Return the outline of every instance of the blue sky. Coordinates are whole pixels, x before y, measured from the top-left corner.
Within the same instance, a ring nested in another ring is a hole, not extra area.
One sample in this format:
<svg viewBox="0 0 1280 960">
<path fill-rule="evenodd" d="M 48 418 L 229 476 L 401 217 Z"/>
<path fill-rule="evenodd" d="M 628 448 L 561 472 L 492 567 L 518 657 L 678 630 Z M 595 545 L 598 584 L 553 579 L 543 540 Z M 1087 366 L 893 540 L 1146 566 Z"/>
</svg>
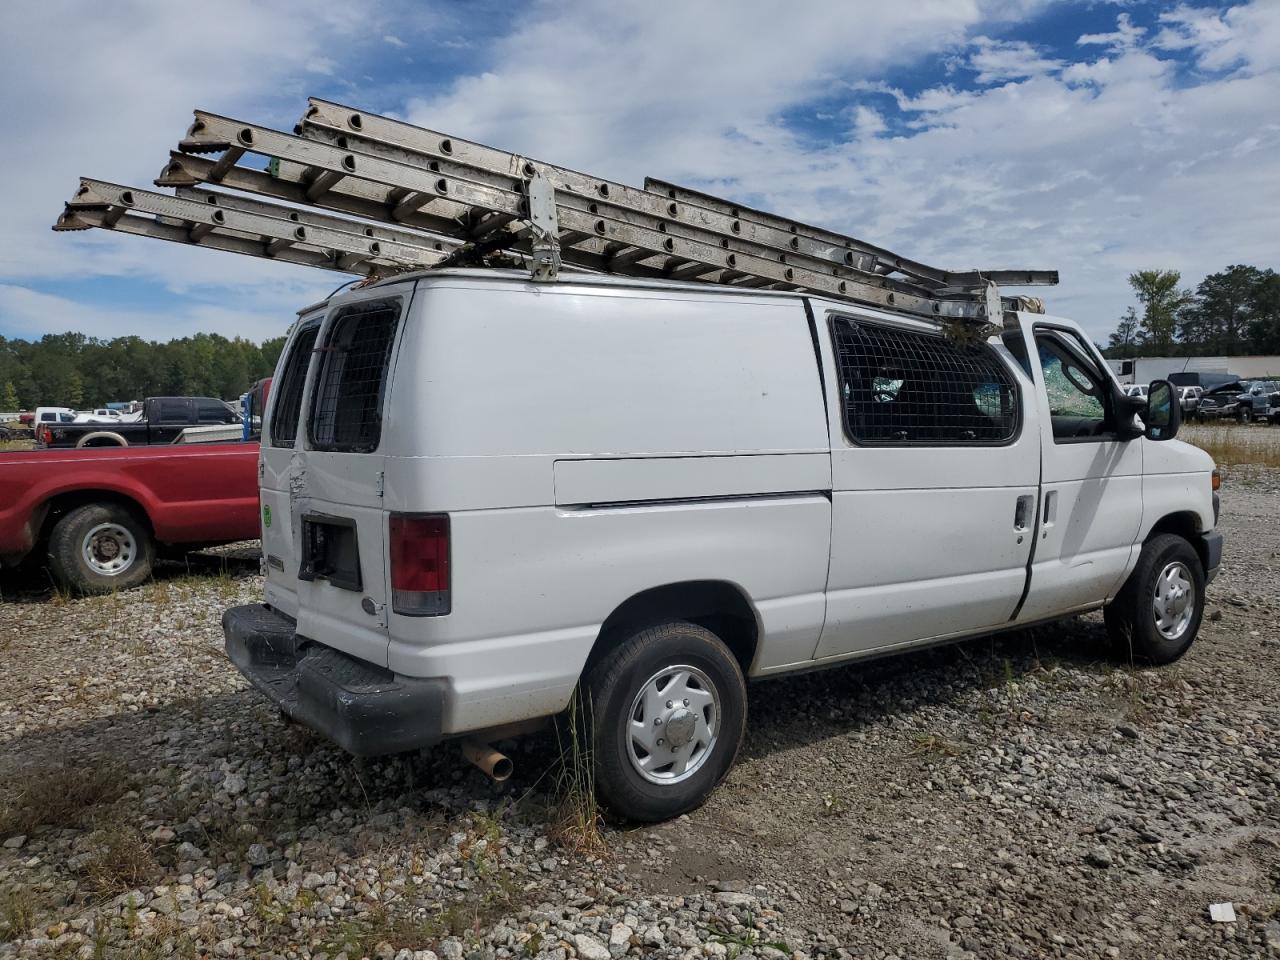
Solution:
<svg viewBox="0 0 1280 960">
<path fill-rule="evenodd" d="M 0 114 L 6 121 L 6 215 L 0 223 L 0 335 L 26 337 L 72 329 L 103 337 L 134 333 L 159 340 L 205 330 L 260 339 L 283 333 L 296 308 L 325 294 L 343 279 L 335 274 L 105 233 L 55 234 L 48 229 L 81 175 L 147 186 L 198 107 L 289 129 L 312 93 L 637 185 L 650 174 L 840 230 L 944 267 L 1058 267 L 1064 282 L 1045 294 L 1051 312 L 1076 318 L 1101 339 L 1130 302 L 1125 276 L 1147 266 L 1181 269 L 1187 285 L 1234 262 L 1280 267 L 1280 2 L 1158 3 L 1049 0 L 920 0 L 896 4 L 832 0 L 781 7 L 763 0 L 670 3 L 350 1 L 340 5 L 229 0 L 207 9 L 143 0 L 94 5 L 48 0 L 11 9 L 0 45 Z"/>
</svg>

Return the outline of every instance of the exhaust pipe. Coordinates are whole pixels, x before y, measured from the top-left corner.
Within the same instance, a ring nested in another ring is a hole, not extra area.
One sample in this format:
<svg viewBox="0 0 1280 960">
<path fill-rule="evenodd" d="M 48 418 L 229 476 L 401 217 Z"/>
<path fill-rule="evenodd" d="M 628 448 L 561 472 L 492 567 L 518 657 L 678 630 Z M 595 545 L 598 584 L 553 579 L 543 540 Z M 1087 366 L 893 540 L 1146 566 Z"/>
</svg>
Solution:
<svg viewBox="0 0 1280 960">
<path fill-rule="evenodd" d="M 461 748 L 464 757 L 483 772 L 495 782 L 505 782 L 513 773 L 513 763 L 510 758 L 496 750 L 490 745 L 479 740 L 469 739 L 463 741 Z"/>
</svg>

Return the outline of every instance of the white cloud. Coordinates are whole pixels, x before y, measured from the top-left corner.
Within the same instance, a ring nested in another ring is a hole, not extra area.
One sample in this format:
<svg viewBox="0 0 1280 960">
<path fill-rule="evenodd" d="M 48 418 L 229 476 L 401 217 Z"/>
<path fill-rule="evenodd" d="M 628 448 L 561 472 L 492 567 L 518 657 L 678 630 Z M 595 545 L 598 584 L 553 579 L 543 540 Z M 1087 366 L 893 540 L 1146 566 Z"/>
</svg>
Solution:
<svg viewBox="0 0 1280 960">
<path fill-rule="evenodd" d="M 1167 50 L 1189 50 L 1196 56 L 1198 65 L 1205 70 L 1218 71 L 1239 67 L 1250 73 L 1264 72 L 1280 66 L 1280 10 L 1274 0 L 1256 0 L 1253 4 L 1239 6 L 1220 12 L 1182 5 L 1161 14 L 1159 19 L 1163 27 L 1153 42 L 1155 46 Z"/>
<path fill-rule="evenodd" d="M 394 47 L 403 49 L 409 45 L 399 37 L 393 34 L 386 34 L 381 38 L 384 42 Z"/>
<path fill-rule="evenodd" d="M 1055 72 L 1063 66 L 1061 61 L 1044 57 L 1030 44 L 1024 41 L 1001 41 L 981 36 L 972 41 L 975 49 L 968 59 L 968 65 L 977 73 L 976 82 L 983 85 L 1012 80 L 1020 80 Z"/>
<path fill-rule="evenodd" d="M 1129 13 L 1120 13 L 1117 18 L 1116 31 L 1107 33 L 1081 35 L 1077 40 L 1077 45 L 1101 45 L 1113 50 L 1122 51 L 1132 49 L 1146 33 L 1146 29 L 1133 25 Z"/>
<path fill-rule="evenodd" d="M 876 110 L 868 106 L 860 105 L 855 108 L 853 120 L 857 138 L 873 138 L 887 131 L 887 125 L 883 116 Z"/>
</svg>

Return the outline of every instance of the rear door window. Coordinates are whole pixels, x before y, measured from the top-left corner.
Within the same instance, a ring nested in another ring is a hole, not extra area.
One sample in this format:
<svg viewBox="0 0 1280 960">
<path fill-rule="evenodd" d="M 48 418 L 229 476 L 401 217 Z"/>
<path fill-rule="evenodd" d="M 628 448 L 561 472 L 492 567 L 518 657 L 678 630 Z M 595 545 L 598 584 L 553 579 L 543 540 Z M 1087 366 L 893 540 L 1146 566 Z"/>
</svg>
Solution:
<svg viewBox="0 0 1280 960">
<path fill-rule="evenodd" d="M 362 303 L 340 310 L 330 325 L 326 341 L 320 352 L 320 366 L 312 396 L 310 424 L 310 439 L 313 449 L 340 452 L 371 452 L 377 448 L 381 439 L 382 412 L 392 347 L 401 310 L 399 298 Z"/>
<path fill-rule="evenodd" d="M 299 330 L 282 370 L 276 399 L 270 415 L 269 430 L 271 445 L 275 447 L 293 447 L 296 438 L 306 377 L 315 346 L 320 324 L 319 318 Z"/>
</svg>

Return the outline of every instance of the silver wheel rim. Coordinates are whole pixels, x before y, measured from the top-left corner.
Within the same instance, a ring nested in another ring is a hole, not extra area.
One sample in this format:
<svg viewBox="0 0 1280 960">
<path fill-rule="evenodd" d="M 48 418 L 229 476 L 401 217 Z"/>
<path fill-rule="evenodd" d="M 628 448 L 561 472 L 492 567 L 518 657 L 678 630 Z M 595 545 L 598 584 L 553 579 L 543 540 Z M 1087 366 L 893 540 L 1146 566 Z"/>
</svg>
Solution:
<svg viewBox="0 0 1280 960">
<path fill-rule="evenodd" d="M 85 536 L 82 542 L 82 555 L 85 562 L 92 571 L 102 576 L 117 576 L 128 570 L 134 564 L 137 554 L 137 545 L 133 534 L 126 528 L 116 523 L 107 522 L 93 527 Z"/>
<path fill-rule="evenodd" d="M 720 722 L 720 698 L 714 685 L 704 671 L 689 665 L 676 665 L 663 668 L 648 679 L 640 688 L 633 701 L 627 720 L 627 754 L 634 770 L 648 782 L 665 785 L 680 782 L 694 775 L 704 764 L 712 752 L 717 741 Z"/>
<path fill-rule="evenodd" d="M 1165 566 L 1157 578 L 1153 600 L 1153 610 L 1157 629 L 1163 637 L 1169 640 L 1177 640 L 1186 632 L 1195 610 L 1195 593 L 1194 582 L 1187 566 L 1180 561 L 1173 561 Z"/>
</svg>

